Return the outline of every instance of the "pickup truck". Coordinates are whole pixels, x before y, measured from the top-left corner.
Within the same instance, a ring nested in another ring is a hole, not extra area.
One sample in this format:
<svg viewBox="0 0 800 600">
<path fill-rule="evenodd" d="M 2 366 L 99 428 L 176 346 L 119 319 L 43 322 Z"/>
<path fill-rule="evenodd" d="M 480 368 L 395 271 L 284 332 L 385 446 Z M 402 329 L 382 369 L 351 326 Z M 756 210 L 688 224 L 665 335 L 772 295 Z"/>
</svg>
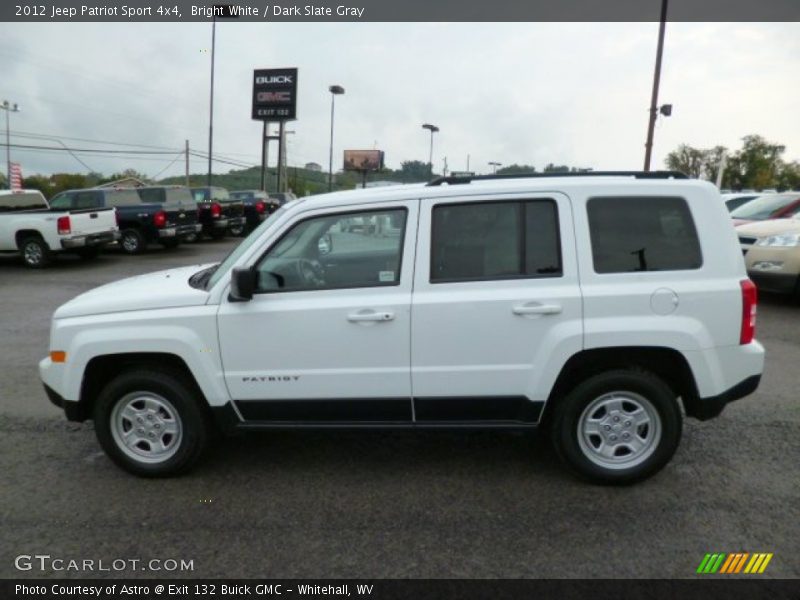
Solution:
<svg viewBox="0 0 800 600">
<path fill-rule="evenodd" d="M 202 225 L 202 233 L 214 239 L 221 239 L 229 232 L 236 237 L 244 233 L 246 226 L 246 219 L 244 215 L 244 207 L 241 200 L 231 198 L 226 188 L 218 187 L 195 187 L 191 189 L 194 199 L 198 202 L 199 214 L 199 219 Z"/>
<path fill-rule="evenodd" d="M 0 253 L 19 253 L 28 267 L 41 269 L 50 263 L 54 253 L 65 251 L 73 252 L 84 258 L 94 258 L 102 246 L 113 242 L 120 237 L 114 208 L 97 209 L 89 208 L 57 212 L 51 208 L 42 193 L 37 190 L 1 190 L 0 195 Z"/>
<path fill-rule="evenodd" d="M 176 247 L 182 238 L 191 234 L 196 235 L 199 230 L 196 206 L 186 188 L 168 186 L 139 188 L 97 188 L 73 190 L 63 192 L 54 197 L 50 206 L 56 210 L 108 207 L 116 207 L 121 238 L 120 245 L 127 254 L 138 254 L 144 251 L 149 243 L 156 242 L 167 248 Z"/>
<path fill-rule="evenodd" d="M 254 230 L 269 215 L 279 208 L 280 204 L 278 200 L 271 198 L 265 191 L 257 190 L 230 191 L 230 197 L 236 200 L 242 200 L 244 208 L 244 215 L 246 219 L 246 233 Z"/>
</svg>

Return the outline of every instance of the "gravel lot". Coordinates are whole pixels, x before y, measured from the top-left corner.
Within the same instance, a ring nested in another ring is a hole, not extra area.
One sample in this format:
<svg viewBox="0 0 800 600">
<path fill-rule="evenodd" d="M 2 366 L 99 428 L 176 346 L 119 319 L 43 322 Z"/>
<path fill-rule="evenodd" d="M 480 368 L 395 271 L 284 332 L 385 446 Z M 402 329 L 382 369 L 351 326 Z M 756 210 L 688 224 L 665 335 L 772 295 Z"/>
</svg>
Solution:
<svg viewBox="0 0 800 600">
<path fill-rule="evenodd" d="M 129 257 L 111 252 L 91 264 L 64 257 L 52 268 L 39 272 L 26 269 L 14 258 L 0 258 L 0 338 L 3 342 L 0 383 L 0 577 L 86 576 L 75 572 L 16 572 L 13 558 L 21 554 L 44 554 L 67 559 L 193 559 L 194 571 L 172 574 L 200 577 L 537 577 L 691 577 L 706 552 L 774 552 L 766 576 L 800 578 L 800 403 L 798 399 L 800 352 L 800 308 L 781 298 L 761 298 L 758 335 L 768 350 L 766 372 L 758 393 L 729 407 L 720 418 L 704 423 L 687 420 L 681 448 L 671 464 L 655 478 L 631 488 L 602 488 L 578 482 L 559 463 L 543 439 L 512 433 L 361 433 L 301 432 L 254 434 L 216 442 L 199 468 L 181 479 L 150 481 L 137 479 L 114 467 L 99 449 L 90 424 L 68 424 L 58 409 L 49 404 L 39 382 L 36 365 L 47 352 L 50 315 L 57 306 L 86 289 L 119 278 L 169 267 L 220 260 L 236 243 L 228 239 Z M 161 576 L 165 574 L 126 570 L 116 575 Z"/>
</svg>

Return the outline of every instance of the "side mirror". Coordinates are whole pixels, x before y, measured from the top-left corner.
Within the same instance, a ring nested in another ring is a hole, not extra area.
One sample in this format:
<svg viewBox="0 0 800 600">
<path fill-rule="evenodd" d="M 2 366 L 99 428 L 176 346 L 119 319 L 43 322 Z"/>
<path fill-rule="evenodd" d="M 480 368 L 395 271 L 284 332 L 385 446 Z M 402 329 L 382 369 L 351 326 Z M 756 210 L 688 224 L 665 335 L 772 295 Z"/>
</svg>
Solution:
<svg viewBox="0 0 800 600">
<path fill-rule="evenodd" d="M 234 268 L 231 277 L 231 285 L 229 295 L 229 300 L 233 302 L 245 302 L 251 300 L 256 289 L 257 275 L 255 270 L 250 268 L 243 268 Z"/>
<path fill-rule="evenodd" d="M 333 243 L 331 234 L 329 233 L 321 237 L 318 241 L 318 252 L 321 257 L 328 254 L 332 251 L 333 247 Z"/>
</svg>

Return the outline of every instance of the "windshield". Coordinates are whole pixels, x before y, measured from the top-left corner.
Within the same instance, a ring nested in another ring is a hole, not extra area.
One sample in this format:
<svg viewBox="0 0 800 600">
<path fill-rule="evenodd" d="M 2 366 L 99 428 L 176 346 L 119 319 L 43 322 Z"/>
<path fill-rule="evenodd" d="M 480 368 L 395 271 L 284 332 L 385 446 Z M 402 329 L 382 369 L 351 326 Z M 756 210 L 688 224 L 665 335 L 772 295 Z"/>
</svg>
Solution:
<svg viewBox="0 0 800 600">
<path fill-rule="evenodd" d="M 800 198 L 800 196 L 788 194 L 790 195 L 771 195 L 761 196 L 748 202 L 731 213 L 732 218 L 754 220 L 764 220 L 769 218 L 776 212 L 792 203 Z"/>
<path fill-rule="evenodd" d="M 246 251 L 258 240 L 262 233 L 283 215 L 287 209 L 283 207 L 274 212 L 244 239 L 218 266 L 208 281 L 205 289 L 211 289 L 231 268 Z"/>
</svg>

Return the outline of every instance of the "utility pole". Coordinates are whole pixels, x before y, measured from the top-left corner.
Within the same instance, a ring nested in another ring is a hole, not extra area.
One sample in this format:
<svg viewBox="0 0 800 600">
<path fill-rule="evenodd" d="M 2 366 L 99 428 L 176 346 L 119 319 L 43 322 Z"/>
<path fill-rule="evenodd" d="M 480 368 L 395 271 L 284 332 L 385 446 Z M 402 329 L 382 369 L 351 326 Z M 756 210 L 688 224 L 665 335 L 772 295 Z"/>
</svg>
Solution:
<svg viewBox="0 0 800 600">
<path fill-rule="evenodd" d="M 7 100 L 3 100 L 2 104 L 0 104 L 0 107 L 6 111 L 6 140 L 7 162 L 7 183 L 8 189 L 11 189 L 11 172 L 10 143 L 10 123 L 9 112 L 19 112 L 20 110 L 18 104 L 12 104 Z"/>
<path fill-rule="evenodd" d="M 189 142 L 188 138 L 185 142 L 185 184 L 188 188 L 190 185 L 190 180 L 189 182 L 190 177 L 189 148 Z"/>
<path fill-rule="evenodd" d="M 281 120 L 279 123 L 279 132 L 278 136 L 279 140 L 278 158 L 277 167 L 277 175 L 276 192 L 282 192 L 282 169 L 285 135 L 285 121 Z"/>
<path fill-rule="evenodd" d="M 658 112 L 658 97 L 661 69 L 668 2 L 668 0 L 662 0 L 659 33 L 651 99 L 651 104 L 649 112 L 649 117 L 647 137 L 645 147 L 644 172 L 650 171 L 650 166 L 653 142 L 655 124 Z"/>
<path fill-rule="evenodd" d="M 443 159 L 443 176 L 445 177 L 447 176 L 448 168 L 448 163 L 446 155 Z"/>
</svg>

